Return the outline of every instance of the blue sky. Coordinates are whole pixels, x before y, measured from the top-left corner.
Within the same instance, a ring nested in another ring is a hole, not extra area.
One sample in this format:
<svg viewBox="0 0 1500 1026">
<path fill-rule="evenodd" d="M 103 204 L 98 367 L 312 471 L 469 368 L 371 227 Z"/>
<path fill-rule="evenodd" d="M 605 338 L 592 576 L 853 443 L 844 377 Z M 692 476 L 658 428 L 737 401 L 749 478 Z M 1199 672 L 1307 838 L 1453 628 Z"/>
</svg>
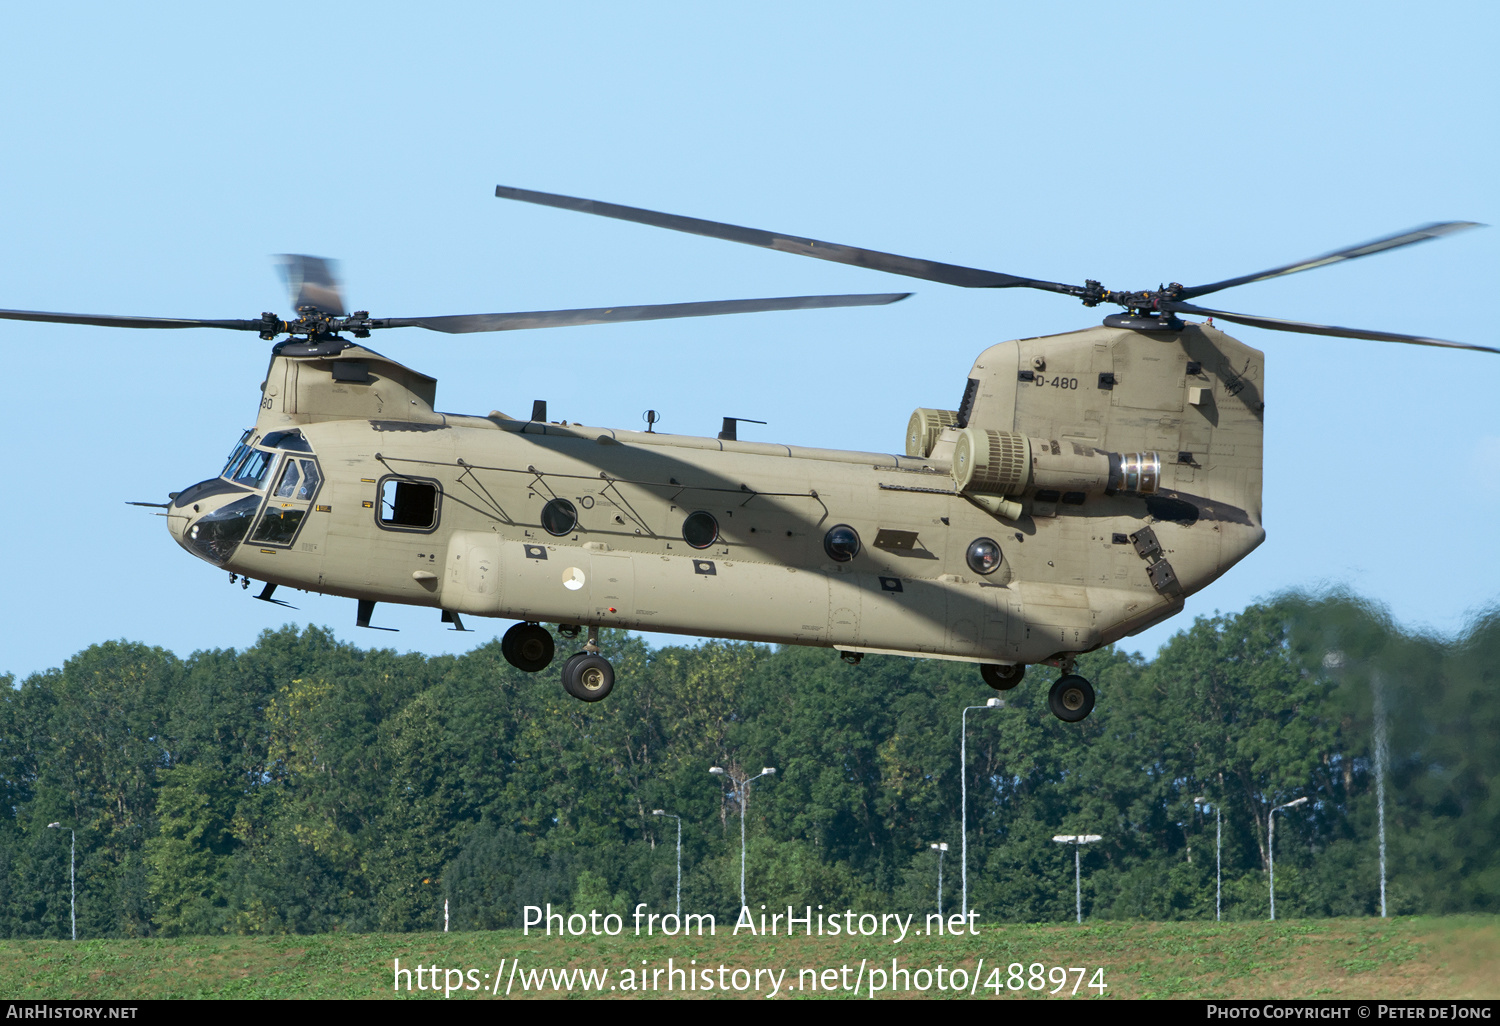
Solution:
<svg viewBox="0 0 1500 1026">
<path fill-rule="evenodd" d="M 711 435 L 725 413 L 767 420 L 743 437 L 870 450 L 898 450 L 913 406 L 953 407 L 975 354 L 992 342 L 1087 327 L 1099 314 L 1050 293 L 968 291 L 493 199 L 495 183 L 606 199 L 1047 279 L 1135 288 L 1219 280 L 1438 219 L 1497 222 L 1497 11 L 1493 4 L 1331 4 L 613 4 L 13 5 L 2 14 L 6 144 L 0 157 L 0 307 L 234 319 L 288 307 L 269 255 L 297 251 L 339 257 L 352 305 L 396 316 L 912 288 L 917 295 L 896 307 L 453 337 L 414 330 L 384 334 L 375 347 L 438 378 L 441 409 L 522 412 L 544 397 L 554 417 L 632 428 L 654 407 L 668 431 Z M 240 333 L 131 331 L 4 322 L 0 450 L 9 491 L 0 509 L 7 567 L 0 604 L 0 672 L 34 673 L 99 640 L 128 637 L 178 651 L 251 644 L 260 631 L 290 621 L 326 624 L 357 644 L 456 652 L 496 635 L 500 621 L 467 636 L 443 632 L 431 610 L 388 610 L 394 636 L 355 629 L 353 601 L 297 595 L 298 614 L 256 602 L 171 542 L 161 520 L 125 500 L 155 500 L 213 473 L 255 411 L 268 346 Z M 1400 623 L 1452 632 L 1499 596 L 1500 433 L 1494 396 L 1500 356 L 1230 329 L 1267 354 L 1265 546 L 1190 603 L 1186 614 L 1130 642 L 1149 652 L 1194 615 L 1233 610 L 1286 588 L 1344 586 L 1386 605 Z M 1500 344 L 1488 301 L 1500 276 L 1500 233 L 1493 228 L 1212 297 L 1224 309 Z"/>
</svg>

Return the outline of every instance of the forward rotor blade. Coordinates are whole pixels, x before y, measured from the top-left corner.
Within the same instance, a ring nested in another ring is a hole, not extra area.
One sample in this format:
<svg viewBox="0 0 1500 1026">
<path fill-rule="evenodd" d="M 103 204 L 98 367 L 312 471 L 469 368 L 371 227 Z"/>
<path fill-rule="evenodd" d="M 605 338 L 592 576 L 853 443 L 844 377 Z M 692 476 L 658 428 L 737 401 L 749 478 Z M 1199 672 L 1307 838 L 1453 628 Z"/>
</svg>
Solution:
<svg viewBox="0 0 1500 1026">
<path fill-rule="evenodd" d="M 864 249 L 734 225 L 561 195 L 497 186 L 496 197 L 504 198 L 629 221 L 867 268 L 963 287 L 980 288 L 1028 287 L 1072 295 L 1083 294 L 1080 287 Z"/>
<path fill-rule="evenodd" d="M 1207 316 L 1245 325 L 1281 331 L 1370 340 L 1406 343 L 1430 346 L 1480 351 L 1500 354 L 1500 349 L 1478 345 L 1404 334 L 1322 325 L 1208 309 L 1178 302 L 1162 303 L 1163 309 L 1169 309 L 1175 312 Z"/>
<path fill-rule="evenodd" d="M 346 313 L 336 272 L 336 262 L 326 258 L 297 254 L 281 254 L 276 258 L 290 293 L 293 311 L 300 313 L 310 308 L 331 316 L 342 317 Z"/>
<path fill-rule="evenodd" d="M 1345 248 L 1317 257 L 1253 274 L 1182 290 L 1181 297 L 1190 299 L 1240 285 L 1304 271 L 1440 237 L 1466 229 L 1484 226 L 1476 222 L 1457 221 L 1428 224 L 1358 245 Z"/>
<path fill-rule="evenodd" d="M 900 301 L 911 293 L 891 294 L 787 297 L 779 298 L 546 311 L 381 319 L 381 327 L 415 326 L 448 333 L 461 333 L 542 328 L 786 310 L 883 305 Z"/>
<path fill-rule="evenodd" d="M 0 319 L 77 324 L 131 328 L 213 328 L 260 331 L 266 327 L 263 320 L 216 320 L 95 315 L 16 310 L 0 310 Z"/>
</svg>

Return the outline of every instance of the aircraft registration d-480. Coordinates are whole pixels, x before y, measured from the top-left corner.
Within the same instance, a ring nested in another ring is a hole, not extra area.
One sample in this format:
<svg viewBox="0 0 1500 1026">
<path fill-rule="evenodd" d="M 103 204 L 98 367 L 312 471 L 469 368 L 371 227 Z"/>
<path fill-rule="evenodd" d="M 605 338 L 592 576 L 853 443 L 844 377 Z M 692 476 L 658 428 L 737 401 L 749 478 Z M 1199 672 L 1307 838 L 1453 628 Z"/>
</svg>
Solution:
<svg viewBox="0 0 1500 1026">
<path fill-rule="evenodd" d="M 1500 352 L 1487 347 L 1203 309 L 1187 301 L 1215 291 L 1391 249 L 1473 226 L 1467 222 L 1436 223 L 1317 258 L 1207 285 L 1125 293 L 1001 274 L 582 199 L 497 187 L 497 196 L 608 216 L 965 287 L 1041 289 L 1125 308 L 1093 328 L 990 346 L 955 390 L 958 409 L 919 408 L 911 415 L 903 455 L 738 441 L 731 417 L 715 439 L 550 422 L 540 401 L 529 418 L 438 413 L 435 380 L 357 343 L 376 329 L 403 327 L 469 332 L 893 302 L 905 294 L 800 297 L 546 312 L 403 318 L 347 313 L 328 264 L 315 257 L 284 258 L 297 319 L 200 320 L 0 311 L 11 319 L 147 328 L 225 328 L 276 339 L 255 425 L 240 440 L 219 475 L 174 494 L 165 506 L 171 536 L 197 557 L 263 586 L 261 599 L 283 586 L 356 598 L 358 625 L 369 626 L 377 602 L 429 606 L 460 630 L 464 614 L 514 619 L 501 648 L 513 665 L 534 673 L 554 659 L 553 623 L 565 639 L 588 634 L 560 674 L 570 695 L 593 702 L 610 693 L 615 673 L 596 647 L 598 628 L 613 627 L 835 648 L 853 663 L 869 652 L 974 662 L 991 688 L 1016 686 L 1030 663 L 1061 667 L 1048 707 L 1063 721 L 1083 720 L 1095 704 L 1091 684 L 1073 672 L 1076 657 L 1159 623 L 1260 544 L 1264 355 L 1213 327 L 1214 319 L 1279 330 Z"/>
</svg>

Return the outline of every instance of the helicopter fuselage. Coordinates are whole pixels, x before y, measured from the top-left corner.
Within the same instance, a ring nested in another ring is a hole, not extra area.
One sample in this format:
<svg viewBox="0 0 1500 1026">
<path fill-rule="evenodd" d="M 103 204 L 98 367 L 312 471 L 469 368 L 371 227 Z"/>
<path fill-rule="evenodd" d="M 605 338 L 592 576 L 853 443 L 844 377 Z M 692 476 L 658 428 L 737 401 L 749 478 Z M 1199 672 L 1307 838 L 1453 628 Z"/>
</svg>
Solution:
<svg viewBox="0 0 1500 1026">
<path fill-rule="evenodd" d="M 167 514 L 172 533 L 190 551 L 244 578 L 322 593 L 524 621 L 718 637 L 1003 664 L 1055 662 L 1120 639 L 1164 619 L 1260 543 L 1262 355 L 1209 326 L 1192 324 L 1171 334 L 1101 328 L 993 345 L 975 363 L 960 411 L 942 411 L 925 438 L 909 437 L 906 455 L 844 451 L 434 412 L 435 381 L 358 345 L 319 355 L 273 354 L 257 421 L 222 478 L 178 494 Z M 955 472 L 955 454 L 1023 443 L 1030 459 L 1004 479 Z M 1135 456 L 1145 456 L 1150 480 L 1125 479 Z"/>
</svg>

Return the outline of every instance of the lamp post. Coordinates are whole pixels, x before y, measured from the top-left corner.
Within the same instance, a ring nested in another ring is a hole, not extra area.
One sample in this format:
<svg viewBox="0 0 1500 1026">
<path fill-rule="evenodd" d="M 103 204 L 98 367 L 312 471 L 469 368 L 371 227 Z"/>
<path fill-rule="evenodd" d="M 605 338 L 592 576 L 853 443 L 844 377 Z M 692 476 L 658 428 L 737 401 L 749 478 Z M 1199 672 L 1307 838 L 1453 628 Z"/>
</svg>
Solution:
<svg viewBox="0 0 1500 1026">
<path fill-rule="evenodd" d="M 76 831 L 69 827 L 71 836 L 70 843 L 70 912 L 72 940 L 76 942 L 77 937 L 76 924 Z M 47 825 L 48 829 L 62 829 L 61 822 L 54 822 Z"/>
<path fill-rule="evenodd" d="M 1083 844 L 1096 842 L 1102 839 L 1101 835 L 1054 835 L 1052 841 L 1059 843 L 1070 843 L 1075 845 L 1075 905 L 1077 922 L 1081 925 L 1081 884 L 1080 851 Z"/>
<path fill-rule="evenodd" d="M 1274 807 L 1268 817 L 1268 852 L 1269 876 L 1270 920 L 1275 921 L 1274 884 L 1274 815 L 1276 811 L 1304 804 L 1309 800 L 1304 796 L 1287 803 Z"/>
<path fill-rule="evenodd" d="M 939 857 L 937 903 L 937 909 L 939 917 L 942 917 L 943 858 L 949 847 L 947 843 L 943 842 L 929 844 L 930 848 L 938 852 Z"/>
<path fill-rule="evenodd" d="M 775 767 L 764 767 L 760 773 L 753 777 L 738 779 L 721 767 L 715 766 L 709 768 L 710 774 L 728 776 L 738 793 L 741 812 L 742 865 L 740 886 L 741 908 L 747 908 L 745 889 L 746 869 L 746 851 L 745 818 L 749 786 L 753 781 L 765 776 L 774 776 L 777 771 Z"/>
<path fill-rule="evenodd" d="M 1370 679 L 1373 709 L 1373 720 L 1374 771 L 1376 780 L 1381 918 L 1387 916 L 1386 898 L 1385 782 L 1388 751 L 1385 702 L 1381 676 L 1378 669 L 1372 669 Z M 1324 655 L 1323 664 L 1326 669 L 1342 671 L 1346 662 L 1345 654 L 1339 650 L 1333 650 Z"/>
<path fill-rule="evenodd" d="M 1383 688 L 1379 671 L 1375 669 L 1370 677 L 1373 696 L 1375 764 L 1377 799 L 1381 917 L 1386 918 L 1386 847 L 1385 824 L 1385 784 L 1387 753 L 1386 714 Z"/>
<path fill-rule="evenodd" d="M 680 922 L 681 912 L 680 903 L 681 871 L 681 816 L 667 813 L 663 809 L 652 810 L 652 815 L 677 819 L 676 866 L 676 913 Z"/>
<path fill-rule="evenodd" d="M 1220 921 L 1221 911 L 1222 877 L 1221 872 L 1221 833 L 1220 812 L 1218 804 L 1214 802 L 1213 807 L 1215 813 L 1216 831 L 1216 921 Z M 1200 805 L 1206 810 L 1209 805 L 1207 798 L 1202 796 L 1192 798 L 1195 806 Z"/>
<path fill-rule="evenodd" d="M 966 716 L 968 711 L 979 709 L 999 709 L 1005 707 L 1002 699 L 996 697 L 988 699 L 984 705 L 965 707 L 961 714 L 961 741 L 960 764 L 961 792 L 961 912 L 967 917 L 967 772 L 966 749 Z"/>
</svg>

